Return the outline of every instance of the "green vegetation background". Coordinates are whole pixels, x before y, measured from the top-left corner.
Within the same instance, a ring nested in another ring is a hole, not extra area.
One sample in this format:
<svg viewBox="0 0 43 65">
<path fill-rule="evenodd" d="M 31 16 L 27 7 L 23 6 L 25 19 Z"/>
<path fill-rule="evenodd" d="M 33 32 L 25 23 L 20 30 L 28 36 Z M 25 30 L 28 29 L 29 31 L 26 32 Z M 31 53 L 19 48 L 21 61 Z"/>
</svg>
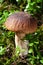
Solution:
<svg viewBox="0 0 43 65">
<path fill-rule="evenodd" d="M 41 27 L 42 22 L 43 24 L 43 0 L 0 0 L 0 65 L 16 65 L 14 64 L 21 65 L 43 65 L 43 26 Z M 35 16 L 33 17 L 37 18 L 38 22 L 38 28 L 36 32 L 32 34 L 26 35 L 25 39 L 28 39 L 29 41 L 28 47 L 29 47 L 27 58 L 23 60 L 20 58 L 19 57 L 19 53 L 20 51 L 18 47 L 16 50 L 15 52 L 15 50 L 14 37 L 15 33 L 7 30 L 4 26 L 5 25 L 3 25 L 7 18 L 7 17 L 13 13 L 14 13 L 19 11 L 25 11 L 31 14 L 33 15 L 31 16 Z"/>
</svg>

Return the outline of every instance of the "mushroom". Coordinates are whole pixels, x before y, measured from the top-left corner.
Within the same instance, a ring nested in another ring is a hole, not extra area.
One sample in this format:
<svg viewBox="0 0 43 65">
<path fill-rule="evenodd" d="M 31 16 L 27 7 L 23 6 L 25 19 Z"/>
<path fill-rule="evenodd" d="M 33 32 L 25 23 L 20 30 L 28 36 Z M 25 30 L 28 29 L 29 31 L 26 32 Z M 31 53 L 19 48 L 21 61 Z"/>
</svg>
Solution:
<svg viewBox="0 0 43 65">
<path fill-rule="evenodd" d="M 22 40 L 25 36 L 27 34 L 35 32 L 37 28 L 37 20 L 31 16 L 31 15 L 26 12 L 19 12 L 17 13 L 11 14 L 7 19 L 5 23 L 4 24 L 8 30 L 10 30 L 14 32 L 15 32 L 15 43 L 16 47 L 19 46 L 21 50 L 24 50 L 24 52 L 20 52 L 19 56 L 20 55 L 22 57 L 26 56 L 28 53 L 28 47 L 27 47 L 29 42 L 27 41 L 29 40 Z"/>
</svg>

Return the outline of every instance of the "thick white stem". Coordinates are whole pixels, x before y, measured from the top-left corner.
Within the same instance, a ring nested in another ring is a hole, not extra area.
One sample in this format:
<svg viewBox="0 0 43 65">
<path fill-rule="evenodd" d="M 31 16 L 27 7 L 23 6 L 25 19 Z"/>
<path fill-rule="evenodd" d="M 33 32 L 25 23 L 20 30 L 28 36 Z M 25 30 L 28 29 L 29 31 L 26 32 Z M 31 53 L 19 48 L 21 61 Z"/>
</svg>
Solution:
<svg viewBox="0 0 43 65">
<path fill-rule="evenodd" d="M 19 46 L 21 50 L 24 50 L 24 52 L 20 52 L 20 56 L 24 56 L 28 54 L 28 47 L 27 47 L 29 42 L 26 40 L 21 40 L 16 34 L 15 37 L 15 43 L 16 47 Z"/>
</svg>

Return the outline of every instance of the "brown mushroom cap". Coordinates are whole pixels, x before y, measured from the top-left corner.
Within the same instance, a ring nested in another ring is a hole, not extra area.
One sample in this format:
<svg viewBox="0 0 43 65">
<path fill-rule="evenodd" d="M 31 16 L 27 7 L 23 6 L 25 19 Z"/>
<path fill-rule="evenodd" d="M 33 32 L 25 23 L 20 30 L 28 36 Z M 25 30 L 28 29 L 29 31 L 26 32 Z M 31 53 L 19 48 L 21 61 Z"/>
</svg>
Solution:
<svg viewBox="0 0 43 65">
<path fill-rule="evenodd" d="M 37 20 L 34 18 L 29 14 L 25 12 L 17 12 L 19 13 L 15 13 L 9 16 L 6 21 L 5 24 L 6 28 L 9 30 L 16 32 L 21 32 L 26 33 L 26 34 L 35 32 L 35 31 L 37 28 Z"/>
</svg>

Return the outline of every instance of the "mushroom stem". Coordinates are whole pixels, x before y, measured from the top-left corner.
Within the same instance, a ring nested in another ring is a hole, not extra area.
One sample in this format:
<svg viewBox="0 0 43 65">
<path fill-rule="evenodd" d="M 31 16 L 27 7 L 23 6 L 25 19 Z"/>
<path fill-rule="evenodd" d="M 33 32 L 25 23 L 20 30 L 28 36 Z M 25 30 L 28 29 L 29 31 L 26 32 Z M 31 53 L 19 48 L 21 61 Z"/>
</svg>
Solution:
<svg viewBox="0 0 43 65">
<path fill-rule="evenodd" d="M 29 40 L 21 40 L 19 36 L 15 34 L 15 41 L 16 49 L 18 45 L 19 46 L 21 51 L 23 52 L 19 52 L 21 53 L 19 54 L 21 57 L 25 57 L 28 53 L 28 47 L 27 47 L 29 42 L 27 41 Z M 23 49 L 24 51 L 22 51 Z"/>
</svg>

